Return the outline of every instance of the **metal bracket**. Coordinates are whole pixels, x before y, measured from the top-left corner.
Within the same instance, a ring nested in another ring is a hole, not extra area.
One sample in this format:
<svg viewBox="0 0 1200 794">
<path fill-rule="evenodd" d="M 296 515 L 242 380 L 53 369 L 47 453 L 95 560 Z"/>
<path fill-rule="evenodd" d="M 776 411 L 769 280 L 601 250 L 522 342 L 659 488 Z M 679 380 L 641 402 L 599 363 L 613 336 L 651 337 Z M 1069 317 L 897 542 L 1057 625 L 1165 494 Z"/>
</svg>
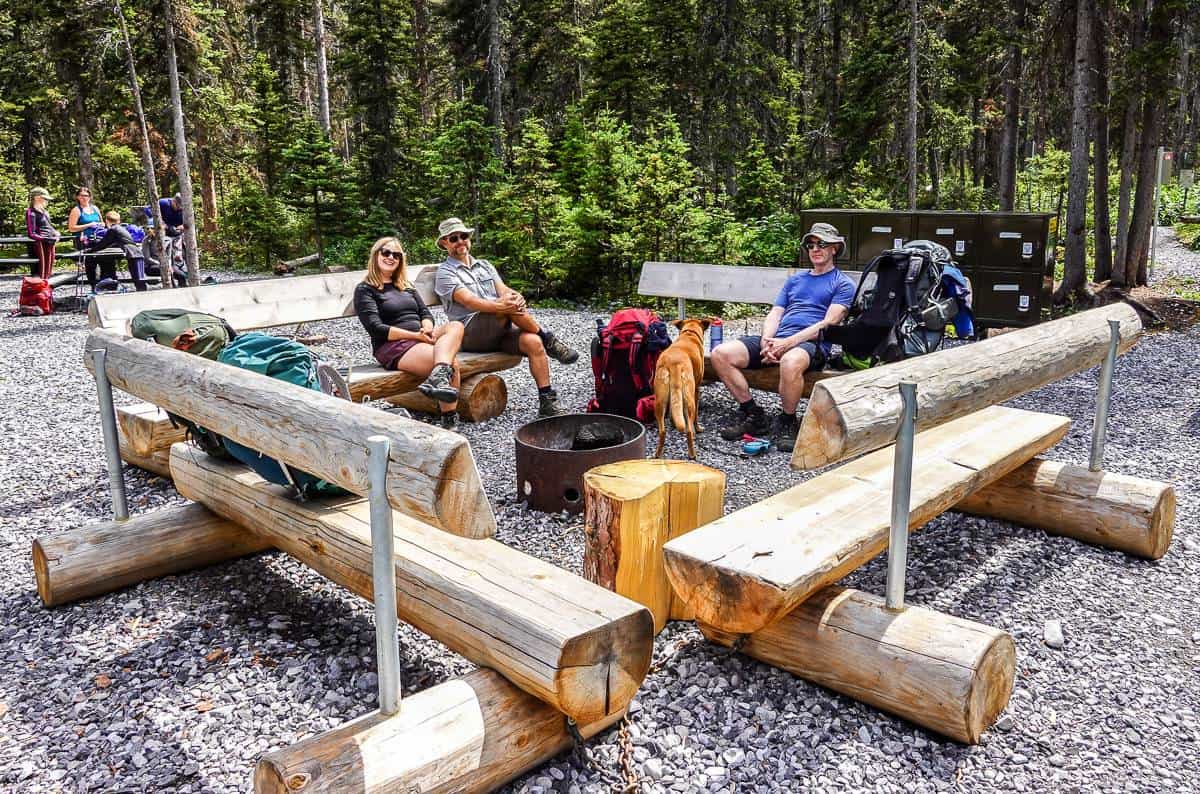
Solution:
<svg viewBox="0 0 1200 794">
<path fill-rule="evenodd" d="M 128 520 L 129 514 L 123 472 L 123 466 L 120 455 L 112 387 L 107 377 L 106 366 L 106 350 L 98 349 L 91 352 L 94 374 L 98 392 L 100 415 L 114 517 L 118 521 Z"/>
</svg>

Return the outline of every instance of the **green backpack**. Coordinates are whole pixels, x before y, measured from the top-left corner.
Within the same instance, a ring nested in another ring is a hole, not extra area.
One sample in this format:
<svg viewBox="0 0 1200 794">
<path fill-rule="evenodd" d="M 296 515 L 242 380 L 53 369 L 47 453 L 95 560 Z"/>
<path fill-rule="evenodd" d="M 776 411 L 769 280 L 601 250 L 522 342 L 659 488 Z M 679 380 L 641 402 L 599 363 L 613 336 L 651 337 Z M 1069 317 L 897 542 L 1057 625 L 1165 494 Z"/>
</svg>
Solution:
<svg viewBox="0 0 1200 794">
<path fill-rule="evenodd" d="M 173 347 L 214 361 L 227 344 L 235 339 L 237 334 L 224 319 L 213 315 L 179 308 L 161 308 L 141 311 L 131 319 L 131 336 L 139 339 L 153 341 L 168 347 Z M 186 332 L 192 333 L 180 340 Z"/>
</svg>

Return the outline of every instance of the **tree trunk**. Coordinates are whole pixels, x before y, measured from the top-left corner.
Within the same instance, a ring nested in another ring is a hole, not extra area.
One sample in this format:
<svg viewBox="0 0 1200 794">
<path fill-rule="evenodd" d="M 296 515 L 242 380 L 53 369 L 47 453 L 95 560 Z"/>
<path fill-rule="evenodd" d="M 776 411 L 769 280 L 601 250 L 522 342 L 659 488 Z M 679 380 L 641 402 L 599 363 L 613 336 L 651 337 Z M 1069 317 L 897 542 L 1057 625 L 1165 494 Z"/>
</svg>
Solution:
<svg viewBox="0 0 1200 794">
<path fill-rule="evenodd" d="M 998 180 L 998 201 L 1001 212 L 1014 210 L 1020 111 L 1020 84 L 1022 68 L 1022 38 L 1025 26 L 1026 0 L 1013 0 L 1012 15 L 1014 20 L 1013 39 L 1009 46 L 1008 63 L 1004 83 L 1004 119 L 1000 147 L 1000 158 Z"/>
<path fill-rule="evenodd" d="M 148 194 L 155 229 L 160 230 L 164 227 L 158 203 L 158 194 L 153 159 L 139 83 L 125 19 L 119 0 L 113 0 L 115 15 L 119 23 L 124 49 L 125 63 L 132 96 L 134 101 L 135 114 L 141 137 L 140 150 L 146 187 Z M 164 261 L 161 232 L 153 236 L 153 249 L 161 265 Z M 163 288 L 172 289 L 174 285 L 168 265 L 160 281 Z"/>
<path fill-rule="evenodd" d="M 1077 0 L 1076 11 L 1070 161 L 1068 181 L 1067 233 L 1065 245 L 1064 278 L 1054 295 L 1055 303 L 1064 303 L 1070 297 L 1085 298 L 1090 297 L 1085 286 L 1086 274 L 1086 207 L 1088 196 L 1088 156 L 1089 152 L 1088 115 L 1090 57 L 1093 46 L 1091 36 L 1092 0 Z"/>
<path fill-rule="evenodd" d="M 167 60 L 176 153 L 176 163 L 184 222 L 184 240 L 188 286 L 200 285 L 195 218 L 188 152 L 176 53 L 172 0 L 164 0 Z M 160 261 L 165 280 L 169 280 L 171 263 Z"/>
<path fill-rule="evenodd" d="M 487 7 L 488 49 L 487 63 L 488 79 L 488 100 L 489 122 L 493 127 L 493 152 L 498 159 L 503 155 L 504 125 L 502 96 L 503 88 L 503 68 L 501 52 L 501 21 L 500 0 L 488 0 Z"/>
<path fill-rule="evenodd" d="M 1180 153 L 1185 151 L 1186 136 L 1190 87 L 1194 78 L 1190 72 L 1190 51 L 1192 30 L 1190 23 L 1186 19 L 1182 27 L 1179 58 L 1179 67 L 1177 83 L 1180 94 L 1177 115 L 1177 124 L 1173 142 L 1173 150 Z"/>
<path fill-rule="evenodd" d="M 213 235 L 217 232 L 218 224 L 218 209 L 216 195 L 215 173 L 212 163 L 212 155 L 206 125 L 202 122 L 196 124 L 195 130 L 197 139 L 196 143 L 201 191 L 201 203 L 203 219 L 203 229 L 207 235 Z"/>
<path fill-rule="evenodd" d="M 980 109 L 981 101 L 977 98 L 972 98 L 971 117 L 972 121 L 971 154 L 972 184 L 977 187 L 982 183 L 983 171 L 983 154 L 982 150 L 983 136 L 981 129 Z"/>
<path fill-rule="evenodd" d="M 1152 225 L 1156 222 L 1154 206 L 1158 143 L 1162 130 L 1162 116 L 1166 109 L 1165 98 L 1148 91 L 1143 104 L 1142 133 L 1137 153 L 1137 178 L 1128 236 L 1128 243 L 1124 283 L 1129 286 L 1143 286 L 1147 283 L 1146 266 L 1152 235 Z"/>
<path fill-rule="evenodd" d="M 917 146 L 918 124 L 918 68 L 917 51 L 920 19 L 919 0 L 909 0 L 910 24 L 908 48 L 908 112 L 906 138 L 906 159 L 908 167 L 907 205 L 910 210 L 916 210 L 919 167 Z"/>
<path fill-rule="evenodd" d="M 317 71 L 318 103 L 317 107 L 319 124 L 327 137 L 331 137 L 331 127 L 328 84 L 328 77 L 323 10 L 323 0 L 314 0 L 314 31 Z"/>
<path fill-rule="evenodd" d="M 80 186 L 84 186 L 91 190 L 95 189 L 93 154 L 90 142 L 90 133 L 87 116 L 83 99 L 83 86 L 81 82 L 76 83 L 72 105 L 72 113 L 78 148 Z"/>
<path fill-rule="evenodd" d="M 1099 282 L 1110 279 L 1112 272 L 1112 247 L 1108 176 L 1109 156 L 1109 105 L 1107 40 L 1108 28 L 1107 2 L 1099 0 L 1093 20 L 1095 34 L 1092 38 L 1095 46 L 1093 56 L 1094 60 L 1095 92 L 1093 104 L 1094 170 L 1094 226 L 1095 258 L 1094 281 Z"/>
<path fill-rule="evenodd" d="M 1118 205 L 1116 252 L 1111 280 L 1114 286 L 1123 287 L 1133 283 L 1126 279 L 1127 264 L 1129 257 L 1129 224 L 1133 178 L 1137 165 L 1137 150 L 1139 142 L 1138 115 L 1141 94 L 1135 55 L 1141 47 L 1145 26 L 1146 0 L 1136 0 L 1133 4 L 1129 46 L 1125 69 L 1132 76 L 1125 91 Z"/>
</svg>

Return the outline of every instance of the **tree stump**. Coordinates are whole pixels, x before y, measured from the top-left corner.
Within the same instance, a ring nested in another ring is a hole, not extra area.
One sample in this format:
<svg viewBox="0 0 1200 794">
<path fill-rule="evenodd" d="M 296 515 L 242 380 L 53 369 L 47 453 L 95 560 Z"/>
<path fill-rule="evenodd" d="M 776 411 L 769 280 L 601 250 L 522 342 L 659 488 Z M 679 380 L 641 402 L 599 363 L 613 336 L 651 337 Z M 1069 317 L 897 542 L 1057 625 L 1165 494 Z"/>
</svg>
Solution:
<svg viewBox="0 0 1200 794">
<path fill-rule="evenodd" d="M 585 474 L 585 535 L 584 578 L 646 606 L 653 613 L 655 635 L 662 630 L 668 620 L 691 620 L 694 616 L 673 592 L 666 573 L 662 548 L 667 541 L 721 517 L 723 510 L 725 473 L 693 462 L 643 459 L 613 463 L 593 468 Z"/>
<path fill-rule="evenodd" d="M 465 421 L 482 422 L 498 416 L 505 410 L 507 403 L 507 387 L 504 379 L 493 373 L 483 373 L 464 378 L 459 389 L 458 413 Z M 386 398 L 389 403 L 417 412 L 437 414 L 440 410 L 436 401 L 415 390 Z"/>
</svg>

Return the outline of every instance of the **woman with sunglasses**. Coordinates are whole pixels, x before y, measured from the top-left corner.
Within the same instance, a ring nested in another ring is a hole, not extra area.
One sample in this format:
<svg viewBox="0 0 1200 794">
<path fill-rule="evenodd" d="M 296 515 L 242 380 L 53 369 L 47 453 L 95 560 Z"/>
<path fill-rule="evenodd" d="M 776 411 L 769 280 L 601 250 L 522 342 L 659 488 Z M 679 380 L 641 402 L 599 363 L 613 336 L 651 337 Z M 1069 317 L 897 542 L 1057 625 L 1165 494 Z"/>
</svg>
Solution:
<svg viewBox="0 0 1200 794">
<path fill-rule="evenodd" d="M 396 237 L 383 237 L 374 244 L 368 257 L 366 278 L 355 288 L 354 303 L 357 316 L 371 338 L 375 358 L 382 367 L 427 377 L 417 390 L 439 403 L 442 426 L 452 426 L 456 420 L 459 378 L 455 358 L 462 344 L 464 325 L 459 322 L 451 322 L 436 328 L 432 314 L 407 276 L 405 252 Z"/>
<path fill-rule="evenodd" d="M 89 228 L 103 229 L 104 225 L 100 209 L 91 203 L 91 190 L 84 185 L 77 190 L 75 206 L 70 210 L 67 226 L 68 230 L 73 236 L 76 250 L 81 250 L 83 246 L 82 235 Z"/>
</svg>

